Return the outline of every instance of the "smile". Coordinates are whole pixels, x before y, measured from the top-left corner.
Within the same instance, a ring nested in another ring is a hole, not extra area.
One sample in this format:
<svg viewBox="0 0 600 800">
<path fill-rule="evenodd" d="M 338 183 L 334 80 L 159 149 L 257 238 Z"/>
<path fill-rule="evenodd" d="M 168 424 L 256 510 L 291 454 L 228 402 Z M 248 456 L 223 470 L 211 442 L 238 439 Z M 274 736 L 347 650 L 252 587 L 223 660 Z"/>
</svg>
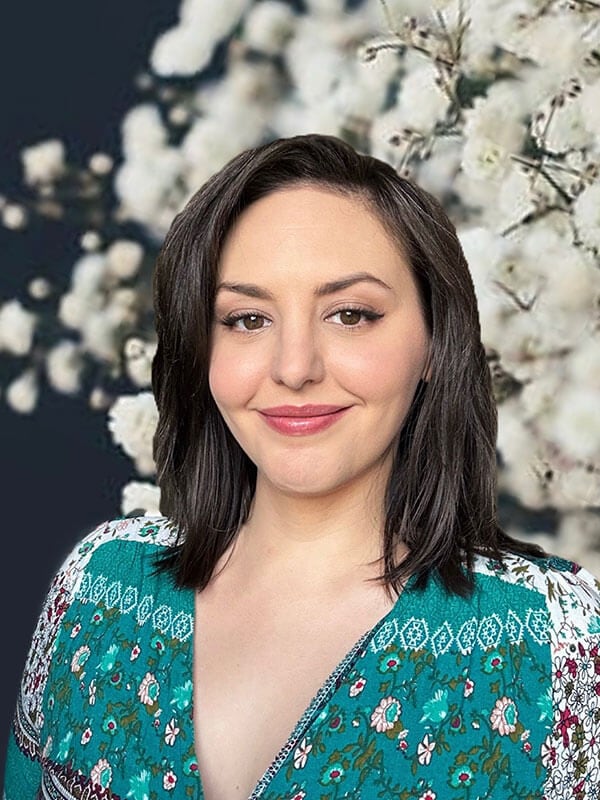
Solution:
<svg viewBox="0 0 600 800">
<path fill-rule="evenodd" d="M 269 427 L 281 433 L 288 435 L 304 435 L 319 432 L 334 425 L 351 407 L 344 408 L 332 413 L 304 417 L 278 416 L 267 415 L 260 412 L 263 419 Z"/>
</svg>

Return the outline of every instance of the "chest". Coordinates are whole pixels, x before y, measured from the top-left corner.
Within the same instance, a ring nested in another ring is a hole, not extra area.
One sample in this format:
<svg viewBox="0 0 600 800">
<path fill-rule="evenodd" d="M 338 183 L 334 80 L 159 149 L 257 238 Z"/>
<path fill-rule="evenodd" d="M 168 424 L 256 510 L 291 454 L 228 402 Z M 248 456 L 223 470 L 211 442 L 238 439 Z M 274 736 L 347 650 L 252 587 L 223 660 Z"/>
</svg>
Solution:
<svg viewBox="0 0 600 800">
<path fill-rule="evenodd" d="M 247 800 L 260 779 L 284 746 L 300 719 L 331 674 L 357 642 L 390 609 L 390 601 L 380 593 L 371 592 L 368 603 L 364 594 L 361 603 L 357 597 L 344 604 L 333 603 L 304 609 L 284 607 L 265 609 L 249 606 L 234 608 L 216 598 L 201 594 L 196 595 L 193 680 L 194 690 L 194 734 L 198 764 L 206 800 Z"/>
</svg>

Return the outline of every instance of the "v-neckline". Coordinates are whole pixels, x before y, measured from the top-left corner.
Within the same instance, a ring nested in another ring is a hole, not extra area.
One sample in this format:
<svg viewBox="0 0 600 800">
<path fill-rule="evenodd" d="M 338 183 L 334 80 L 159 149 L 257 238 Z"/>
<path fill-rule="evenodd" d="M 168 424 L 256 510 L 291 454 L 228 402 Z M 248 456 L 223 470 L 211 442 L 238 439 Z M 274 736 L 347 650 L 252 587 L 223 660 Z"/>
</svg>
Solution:
<svg viewBox="0 0 600 800">
<path fill-rule="evenodd" d="M 283 763 L 313 722 L 317 711 L 334 697 L 341 683 L 341 679 L 353 665 L 361 652 L 366 650 L 372 640 L 389 619 L 397 614 L 406 594 L 411 591 L 416 580 L 416 575 L 412 574 L 406 581 L 404 586 L 392 607 L 368 630 L 357 640 L 333 669 L 317 691 L 300 717 L 294 725 L 289 735 L 257 782 L 247 800 L 258 800 L 273 781 Z M 191 737 L 198 770 L 199 794 L 200 800 L 205 800 L 204 788 L 196 749 L 194 691 L 192 691 L 191 725 L 192 725 Z M 191 637 L 192 671 L 193 677 L 196 626 L 195 611 L 195 590 L 188 589 L 194 623 Z"/>
</svg>

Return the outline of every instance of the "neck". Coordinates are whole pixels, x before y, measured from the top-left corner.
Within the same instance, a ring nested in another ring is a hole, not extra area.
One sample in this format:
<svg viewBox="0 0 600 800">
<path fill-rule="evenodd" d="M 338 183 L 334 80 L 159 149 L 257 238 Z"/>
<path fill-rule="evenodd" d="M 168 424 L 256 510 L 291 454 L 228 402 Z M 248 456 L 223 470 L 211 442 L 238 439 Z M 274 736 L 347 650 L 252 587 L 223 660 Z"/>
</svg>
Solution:
<svg viewBox="0 0 600 800">
<path fill-rule="evenodd" d="M 373 577 L 381 572 L 383 562 L 369 563 L 383 556 L 383 505 L 385 482 L 362 481 L 353 486 L 346 486 L 324 496 L 311 496 L 283 493 L 259 475 L 249 518 L 239 531 L 234 544 L 226 554 L 224 567 L 238 584 L 250 587 L 276 587 L 283 592 L 288 585 L 290 593 L 297 592 L 301 581 L 302 590 L 317 595 L 345 585 L 351 575 L 353 583 L 359 578 Z M 407 552 L 405 546 L 399 546 L 399 558 Z"/>
</svg>

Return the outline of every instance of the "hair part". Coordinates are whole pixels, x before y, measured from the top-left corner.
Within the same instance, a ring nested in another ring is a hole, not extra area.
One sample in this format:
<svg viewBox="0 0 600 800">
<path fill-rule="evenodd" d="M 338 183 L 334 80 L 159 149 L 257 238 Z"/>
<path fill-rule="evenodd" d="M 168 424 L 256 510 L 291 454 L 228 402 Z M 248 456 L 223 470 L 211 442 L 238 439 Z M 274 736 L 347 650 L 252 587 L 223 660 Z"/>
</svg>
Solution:
<svg viewBox="0 0 600 800">
<path fill-rule="evenodd" d="M 381 222 L 412 272 L 431 339 L 431 381 L 420 381 L 398 436 L 384 500 L 383 571 L 376 579 L 398 595 L 405 579 L 416 572 L 416 587 L 422 587 L 435 574 L 448 592 L 468 597 L 473 588 L 472 566 L 476 552 L 502 562 L 503 554 L 512 552 L 539 558 L 547 554 L 540 546 L 511 538 L 497 522 L 497 413 L 490 372 L 481 338 L 476 296 L 469 270 L 455 228 L 438 200 L 415 183 L 398 175 L 391 165 L 372 156 L 358 153 L 350 144 L 332 135 L 306 134 L 276 140 L 245 150 L 229 161 L 197 191 L 173 221 L 156 259 L 152 285 L 158 343 L 152 366 L 152 388 L 160 415 L 152 447 L 161 494 L 160 511 L 179 528 L 176 543 L 154 561 L 157 571 L 170 571 L 177 586 L 204 589 L 217 563 L 248 518 L 256 486 L 256 467 L 231 434 L 211 395 L 208 380 L 212 321 L 220 255 L 226 236 L 244 209 L 271 192 L 300 185 L 322 188 L 359 201 Z M 398 564 L 393 559 L 400 541 L 406 544 L 410 553 Z"/>
</svg>

